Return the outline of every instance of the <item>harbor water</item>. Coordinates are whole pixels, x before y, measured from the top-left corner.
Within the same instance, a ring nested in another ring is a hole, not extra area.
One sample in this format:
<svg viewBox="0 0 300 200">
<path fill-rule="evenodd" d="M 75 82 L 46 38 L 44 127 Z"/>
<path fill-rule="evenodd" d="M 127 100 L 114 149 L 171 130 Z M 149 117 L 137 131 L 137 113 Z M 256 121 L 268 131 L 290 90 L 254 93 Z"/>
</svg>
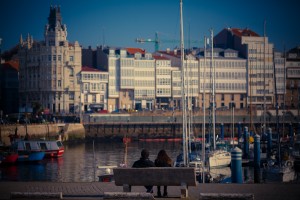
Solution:
<svg viewBox="0 0 300 200">
<path fill-rule="evenodd" d="M 98 176 L 105 173 L 105 169 L 98 169 L 98 166 L 117 166 L 121 163 L 124 163 L 125 155 L 125 144 L 120 142 L 95 142 L 91 141 L 82 143 L 70 144 L 65 144 L 65 152 L 62 158 L 46 159 L 38 163 L 18 164 L 7 166 L 0 166 L 0 181 L 39 181 L 62 182 L 89 182 L 98 181 Z M 173 161 L 175 161 L 177 156 L 181 150 L 181 142 L 166 141 L 162 142 L 141 142 L 135 141 L 133 142 L 129 142 L 127 146 L 127 166 L 131 167 L 134 161 L 140 158 L 140 151 L 145 148 L 149 150 L 150 154 L 150 159 L 154 161 L 158 152 L 162 149 L 165 149 Z M 211 174 L 214 179 L 221 174 L 225 176 L 230 176 L 231 171 L 229 167 L 211 170 Z M 253 180 L 253 170 L 247 167 L 243 169 L 243 177 L 245 181 Z"/>
</svg>

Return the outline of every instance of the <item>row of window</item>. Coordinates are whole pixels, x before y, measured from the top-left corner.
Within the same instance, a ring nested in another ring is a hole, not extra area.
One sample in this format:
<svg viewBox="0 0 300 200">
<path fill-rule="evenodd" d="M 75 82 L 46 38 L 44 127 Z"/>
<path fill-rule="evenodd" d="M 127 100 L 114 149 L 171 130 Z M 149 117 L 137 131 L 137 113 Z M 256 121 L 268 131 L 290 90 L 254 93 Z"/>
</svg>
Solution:
<svg viewBox="0 0 300 200">
<path fill-rule="evenodd" d="M 134 77 L 154 77 L 154 71 L 135 71 L 134 75 L 136 76 Z"/>
<path fill-rule="evenodd" d="M 244 83 L 216 83 L 215 86 L 216 89 L 219 90 L 246 90 L 246 84 Z M 205 88 L 208 92 L 211 88 L 212 90 L 212 83 L 206 83 L 205 86 L 206 86 Z M 203 89 L 204 84 L 202 82 L 200 85 L 201 90 L 202 89 Z"/>
<path fill-rule="evenodd" d="M 155 95 L 155 90 L 135 90 L 135 97 L 141 97 L 145 96 L 150 97 L 154 97 Z"/>
<path fill-rule="evenodd" d="M 246 61 L 213 61 L 214 67 L 219 68 L 236 68 L 245 69 L 246 65 Z M 211 62 L 212 61 L 208 60 L 206 62 L 206 68 L 210 68 L 211 66 Z M 201 61 L 200 64 L 201 67 L 204 67 L 205 66 L 203 61 Z"/>
<path fill-rule="evenodd" d="M 107 81 L 108 79 L 108 75 L 106 74 L 82 74 L 82 79 L 83 81 L 90 80 L 94 80 Z"/>
<path fill-rule="evenodd" d="M 215 72 L 215 76 L 216 78 L 231 79 L 238 79 L 245 80 L 246 76 L 246 73 L 244 72 Z M 206 78 L 208 79 L 210 78 L 212 73 L 208 72 L 205 73 L 206 74 Z M 200 77 L 202 78 L 204 73 L 201 72 L 200 73 Z"/>
</svg>

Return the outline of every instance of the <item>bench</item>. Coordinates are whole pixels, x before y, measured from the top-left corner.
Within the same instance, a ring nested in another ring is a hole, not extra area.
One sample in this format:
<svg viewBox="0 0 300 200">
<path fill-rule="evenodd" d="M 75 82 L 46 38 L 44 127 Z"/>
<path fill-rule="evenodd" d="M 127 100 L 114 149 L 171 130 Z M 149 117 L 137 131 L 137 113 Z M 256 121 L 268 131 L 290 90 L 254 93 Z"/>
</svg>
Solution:
<svg viewBox="0 0 300 200">
<path fill-rule="evenodd" d="M 11 192 L 10 195 L 10 199 L 63 199 L 62 193 L 60 192 L 56 193 L 42 192 Z"/>
<path fill-rule="evenodd" d="M 131 192 L 131 186 L 143 186 L 147 185 L 160 186 L 181 186 L 181 198 L 188 198 L 188 186 L 196 186 L 196 176 L 195 169 L 190 167 L 153 167 L 149 168 L 113 168 L 114 175 L 115 185 L 119 186 L 123 186 L 123 192 Z"/>
<path fill-rule="evenodd" d="M 200 193 L 200 197 L 199 200 L 254 200 L 254 194 L 248 193 L 244 194 L 234 193 Z"/>
</svg>

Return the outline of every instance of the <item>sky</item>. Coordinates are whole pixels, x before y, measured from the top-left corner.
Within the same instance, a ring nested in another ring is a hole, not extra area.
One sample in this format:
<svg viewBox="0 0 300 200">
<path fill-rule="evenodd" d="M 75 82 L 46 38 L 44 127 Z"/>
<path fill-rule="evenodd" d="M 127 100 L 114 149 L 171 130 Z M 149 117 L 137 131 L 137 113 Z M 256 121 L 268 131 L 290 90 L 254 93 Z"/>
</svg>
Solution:
<svg viewBox="0 0 300 200">
<path fill-rule="evenodd" d="M 100 45 L 106 45 L 116 47 L 135 47 L 142 48 L 151 53 L 154 52 L 154 43 L 144 43 L 142 44 L 134 42 L 136 38 L 154 39 L 157 31 L 160 41 L 160 49 L 179 47 L 180 31 L 180 23 L 179 0 L 75 0 L 0 0 L 0 38 L 2 38 L 2 43 L 1 48 L 2 52 L 11 48 L 17 44 L 22 33 L 24 39 L 29 34 L 33 36 L 33 39 L 39 41 L 44 40 L 44 27 L 48 23 L 47 19 L 49 15 L 50 6 L 60 5 L 63 24 L 66 24 L 68 33 L 67 38 L 69 42 L 73 42 L 78 41 L 83 48 L 90 46 L 93 48 Z M 210 35 L 209 31 L 212 27 L 215 35 L 223 29 L 228 27 L 237 28 L 249 28 L 260 35 L 264 35 L 264 21 L 266 21 L 266 34 L 269 38 L 269 42 L 274 43 L 276 50 L 283 51 L 284 47 L 288 50 L 300 45 L 300 24 L 299 15 L 300 1 L 296 0 L 245 0 L 183 0 L 183 11 L 185 47 L 204 47 L 203 38 Z"/>
</svg>

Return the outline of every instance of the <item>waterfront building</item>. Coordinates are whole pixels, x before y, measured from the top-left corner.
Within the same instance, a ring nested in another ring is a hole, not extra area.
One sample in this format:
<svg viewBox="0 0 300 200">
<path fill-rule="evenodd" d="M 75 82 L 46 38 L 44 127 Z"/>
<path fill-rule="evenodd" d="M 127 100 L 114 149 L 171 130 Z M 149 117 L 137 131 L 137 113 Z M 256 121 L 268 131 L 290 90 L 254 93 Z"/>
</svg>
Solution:
<svg viewBox="0 0 300 200">
<path fill-rule="evenodd" d="M 225 28 L 214 37 L 214 45 L 225 49 L 230 48 L 238 51 L 242 57 L 247 59 L 247 98 L 247 104 L 253 106 L 262 107 L 265 103 L 267 107 L 274 107 L 274 83 L 273 76 L 274 78 L 273 51 L 274 45 L 268 41 L 268 37 L 264 36 L 260 36 L 256 33 L 248 28 L 244 29 L 234 28 Z"/>
<path fill-rule="evenodd" d="M 99 112 L 103 110 L 107 110 L 107 100 L 108 76 L 108 72 L 103 72 L 97 69 L 91 67 L 83 66 L 79 77 L 81 89 L 80 90 L 80 110 L 86 112 L 88 111 Z"/>
<path fill-rule="evenodd" d="M 174 105 L 172 93 L 172 72 L 171 61 L 167 58 L 161 55 L 157 56 L 153 54 L 153 58 L 155 59 L 155 84 L 156 108 L 161 109 L 165 109 L 169 108 L 170 104 L 173 108 Z"/>
<path fill-rule="evenodd" d="M 276 81 L 274 84 L 274 90 L 275 88 L 275 83 L 276 85 L 277 90 L 277 94 L 278 104 L 279 108 L 284 108 L 284 101 L 286 93 L 286 77 L 285 58 L 284 53 L 278 52 L 274 52 L 274 59 L 275 73 L 274 75 L 276 79 Z M 274 94 L 275 96 L 275 93 Z"/>
<path fill-rule="evenodd" d="M 108 71 L 109 75 L 108 104 L 108 111 L 110 112 L 122 109 L 130 110 L 135 109 L 141 109 L 146 108 L 150 110 L 152 109 L 155 101 L 155 61 L 150 53 L 146 53 L 144 50 L 137 48 L 112 48 L 108 47 L 104 48 L 97 48 L 97 61 L 102 70 Z"/>
<path fill-rule="evenodd" d="M 203 90 L 205 89 L 206 97 L 205 95 L 206 109 L 210 104 L 210 97 L 212 93 L 212 83 L 213 71 L 212 66 L 215 70 L 215 103 L 216 108 L 222 110 L 230 108 L 230 103 L 235 103 L 235 108 L 242 109 L 246 107 L 247 79 L 247 71 L 246 69 L 247 63 L 246 59 L 239 57 L 238 51 L 232 49 L 228 49 L 214 48 L 213 63 L 213 67 L 211 61 L 211 48 L 208 48 L 205 53 L 204 49 L 200 49 L 197 55 L 199 60 L 200 78 L 199 94 L 200 104 L 203 108 Z"/>
<path fill-rule="evenodd" d="M 288 109 L 297 109 L 297 113 L 295 113 L 299 118 L 300 114 L 299 116 L 300 104 L 300 47 L 298 46 L 287 52 L 286 65 L 286 92 L 285 103 Z"/>
<path fill-rule="evenodd" d="M 35 112 L 41 109 L 51 113 L 70 114 L 79 113 L 80 96 L 80 86 L 77 75 L 80 73 L 82 65 L 81 64 L 81 48 L 78 42 L 70 43 L 67 39 L 67 27 L 62 22 L 60 7 L 52 7 L 51 5 L 47 24 L 44 31 L 44 40 L 39 42 L 33 40 L 32 36 L 29 35 L 25 41 L 20 36 L 19 51 L 18 53 L 20 65 L 19 78 L 20 83 L 19 86 L 20 98 L 19 102 L 20 112 Z"/>
<path fill-rule="evenodd" d="M 246 68 L 247 60 L 238 56 L 238 51 L 231 49 L 226 49 L 216 48 L 214 51 L 214 58 L 213 65 L 215 69 L 215 93 L 216 97 L 215 100 L 217 109 L 228 109 L 231 102 L 235 102 L 237 108 L 245 108 L 246 104 L 247 82 L 246 78 L 247 74 Z M 205 82 L 205 98 L 206 102 L 205 107 L 208 108 L 211 102 L 212 88 L 212 78 L 211 49 L 207 49 L 205 54 L 203 49 L 195 49 L 187 54 L 185 58 L 184 66 L 186 66 L 186 76 L 185 76 L 187 96 L 189 97 L 189 108 L 199 108 L 203 107 L 203 96 L 204 80 Z M 163 55 L 169 59 L 174 70 L 172 72 L 172 98 L 176 100 L 175 104 L 180 105 L 181 91 L 181 69 L 179 68 L 180 54 L 177 50 L 172 51 L 168 50 L 166 51 L 159 51 L 157 54 Z"/>
</svg>

